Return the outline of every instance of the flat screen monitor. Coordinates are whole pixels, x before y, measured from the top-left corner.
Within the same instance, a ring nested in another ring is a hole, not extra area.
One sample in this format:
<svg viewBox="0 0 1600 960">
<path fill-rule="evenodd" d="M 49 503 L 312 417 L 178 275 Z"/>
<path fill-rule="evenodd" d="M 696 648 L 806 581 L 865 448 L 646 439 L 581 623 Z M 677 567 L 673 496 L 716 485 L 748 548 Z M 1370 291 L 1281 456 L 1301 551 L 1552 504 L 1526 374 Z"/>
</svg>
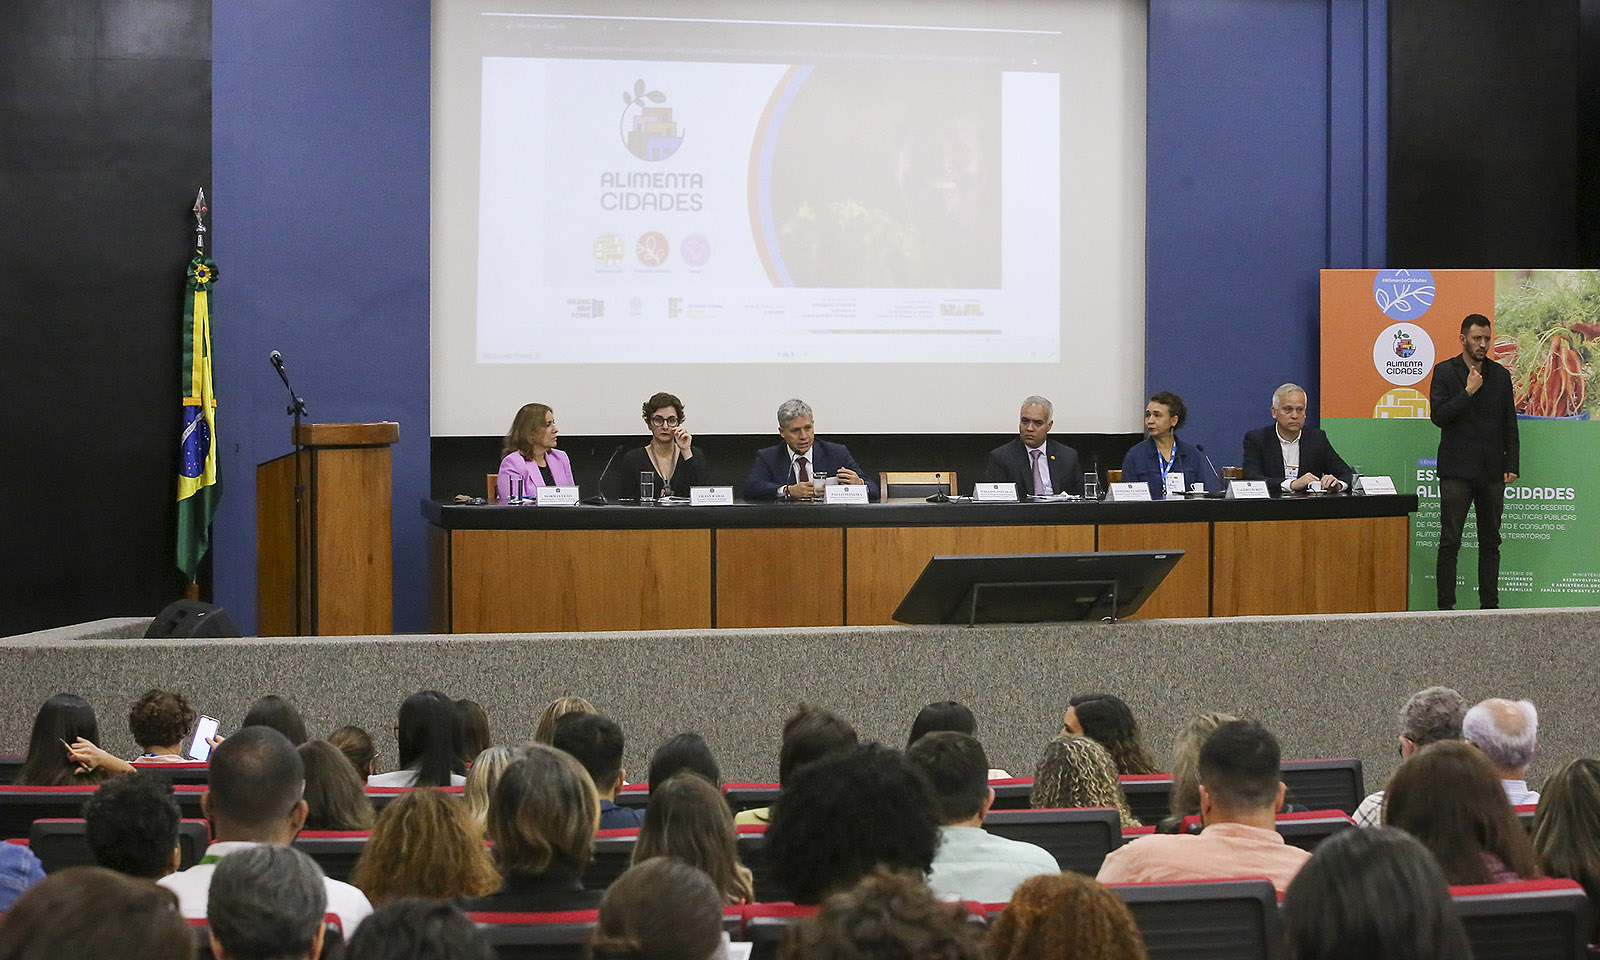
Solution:
<svg viewBox="0 0 1600 960">
<path fill-rule="evenodd" d="M 1116 620 L 1135 613 L 1185 553 L 1183 549 L 1152 551 L 949 556 L 933 556 L 892 616 L 895 621 L 911 624 L 946 623 L 1011 623 Z"/>
</svg>

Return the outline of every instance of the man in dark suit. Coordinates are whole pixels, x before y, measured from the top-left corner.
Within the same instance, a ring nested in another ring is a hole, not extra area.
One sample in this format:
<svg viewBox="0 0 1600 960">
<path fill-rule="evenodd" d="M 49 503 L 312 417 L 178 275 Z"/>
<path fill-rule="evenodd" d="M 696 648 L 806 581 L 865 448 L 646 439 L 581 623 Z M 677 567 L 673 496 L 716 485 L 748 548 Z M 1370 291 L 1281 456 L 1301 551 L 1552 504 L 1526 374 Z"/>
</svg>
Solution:
<svg viewBox="0 0 1600 960">
<path fill-rule="evenodd" d="M 1457 559 L 1468 507 L 1475 511 L 1479 546 L 1478 576 L 1481 607 L 1487 609 L 1497 608 L 1500 534 L 1505 488 L 1519 474 L 1519 439 L 1511 374 L 1487 356 L 1492 340 L 1491 322 L 1482 314 L 1469 314 L 1461 324 L 1462 353 L 1434 366 L 1430 391 L 1431 421 L 1442 429 L 1436 462 L 1441 501 L 1441 532 L 1436 571 L 1438 608 L 1445 610 L 1455 609 Z"/>
<path fill-rule="evenodd" d="M 1063 493 L 1081 494 L 1083 477 L 1076 451 L 1070 447 L 1047 438 L 1053 423 L 1053 406 L 1047 398 L 1035 395 L 1027 398 L 1021 406 L 1018 438 L 990 452 L 985 472 L 985 482 L 1014 482 L 1021 496 Z"/>
<path fill-rule="evenodd" d="M 1348 489 L 1353 479 L 1353 471 L 1334 449 L 1323 431 L 1305 426 L 1307 414 L 1307 396 L 1305 390 L 1294 383 L 1284 383 L 1273 393 L 1271 411 L 1275 424 L 1246 433 L 1244 440 L 1244 477 L 1248 480 L 1266 480 L 1272 494 L 1303 492 L 1315 484 L 1324 492 L 1337 492 Z"/>
<path fill-rule="evenodd" d="M 841 484 L 867 486 L 869 499 L 875 501 L 879 499 L 878 485 L 854 459 L 845 445 L 816 439 L 814 433 L 814 420 L 811 408 L 801 400 L 791 398 L 778 408 L 777 416 L 780 437 L 785 442 L 759 450 L 745 481 L 744 498 L 751 500 L 797 500 L 820 499 L 825 485 L 818 478 L 830 478 Z"/>
</svg>

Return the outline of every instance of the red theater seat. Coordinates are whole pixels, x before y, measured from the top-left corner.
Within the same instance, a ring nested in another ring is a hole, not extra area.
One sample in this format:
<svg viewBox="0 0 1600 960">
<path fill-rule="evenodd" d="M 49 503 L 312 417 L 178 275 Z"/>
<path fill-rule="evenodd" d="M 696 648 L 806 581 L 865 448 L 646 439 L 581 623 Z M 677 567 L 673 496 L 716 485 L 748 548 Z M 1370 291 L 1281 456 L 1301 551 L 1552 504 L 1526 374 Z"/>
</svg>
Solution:
<svg viewBox="0 0 1600 960">
<path fill-rule="evenodd" d="M 475 912 L 470 915 L 493 947 L 499 960 L 582 960 L 584 944 L 597 921 L 598 910 L 539 912 Z"/>
<path fill-rule="evenodd" d="M 136 771 L 162 774 L 175 784 L 204 784 L 208 783 L 209 763 L 204 761 L 180 761 L 160 762 L 134 761 L 132 765 Z"/>
<path fill-rule="evenodd" d="M 86 839 L 86 821 L 79 819 L 36 819 L 30 828 L 29 847 L 40 860 L 47 874 L 75 866 L 97 865 Z M 179 826 L 180 871 L 194 865 L 203 857 L 210 842 L 209 824 L 203 820 L 181 820 Z"/>
<path fill-rule="evenodd" d="M 293 846 L 305 853 L 318 863 L 329 878 L 346 882 L 370 837 L 370 831 L 336 831 L 302 830 L 293 842 Z"/>
<path fill-rule="evenodd" d="M 1270 960 L 1277 956 L 1281 933 L 1277 893 L 1269 879 L 1246 878 L 1196 882 L 1110 885 L 1128 905 L 1144 939 L 1150 960 Z"/>
<path fill-rule="evenodd" d="M 992 810 L 983 822 L 983 828 L 993 834 L 1043 847 L 1055 858 L 1060 868 L 1094 876 L 1108 853 L 1123 843 L 1120 819 L 1116 810 L 1108 808 L 1079 808 L 1075 809 Z"/>
<path fill-rule="evenodd" d="M 1470 939 L 1475 960 L 1583 960 L 1588 954 L 1588 942 L 1594 931 L 1594 909 L 1580 885 L 1571 880 L 1549 879 L 1514 883 L 1451 887 L 1451 894 Z"/>
</svg>

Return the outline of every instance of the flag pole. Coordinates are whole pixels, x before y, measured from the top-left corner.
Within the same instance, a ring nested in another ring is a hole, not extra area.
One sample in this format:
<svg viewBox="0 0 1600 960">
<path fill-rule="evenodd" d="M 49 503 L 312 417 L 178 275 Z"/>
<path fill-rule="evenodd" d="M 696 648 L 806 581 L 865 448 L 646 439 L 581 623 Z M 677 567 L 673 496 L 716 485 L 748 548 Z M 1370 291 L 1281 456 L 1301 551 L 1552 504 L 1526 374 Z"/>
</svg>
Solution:
<svg viewBox="0 0 1600 960">
<path fill-rule="evenodd" d="M 208 209 L 202 187 L 197 190 L 197 195 L 192 210 L 195 220 L 195 243 L 194 252 L 196 256 L 202 256 L 204 251 L 204 234 L 208 231 L 203 221 Z M 199 600 L 198 571 L 198 566 L 195 573 L 184 587 L 185 598 L 191 600 Z"/>
</svg>

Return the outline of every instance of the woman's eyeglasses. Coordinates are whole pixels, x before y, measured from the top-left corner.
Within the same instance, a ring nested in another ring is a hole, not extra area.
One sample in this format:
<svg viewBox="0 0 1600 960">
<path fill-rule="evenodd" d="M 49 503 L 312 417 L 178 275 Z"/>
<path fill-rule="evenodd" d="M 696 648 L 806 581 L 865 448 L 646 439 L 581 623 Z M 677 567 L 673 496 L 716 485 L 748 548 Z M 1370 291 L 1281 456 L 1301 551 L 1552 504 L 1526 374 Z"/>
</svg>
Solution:
<svg viewBox="0 0 1600 960">
<path fill-rule="evenodd" d="M 649 418 L 649 421 L 652 426 L 662 426 L 675 427 L 679 425 L 681 421 L 679 417 L 665 417 L 656 415 Z"/>
</svg>

